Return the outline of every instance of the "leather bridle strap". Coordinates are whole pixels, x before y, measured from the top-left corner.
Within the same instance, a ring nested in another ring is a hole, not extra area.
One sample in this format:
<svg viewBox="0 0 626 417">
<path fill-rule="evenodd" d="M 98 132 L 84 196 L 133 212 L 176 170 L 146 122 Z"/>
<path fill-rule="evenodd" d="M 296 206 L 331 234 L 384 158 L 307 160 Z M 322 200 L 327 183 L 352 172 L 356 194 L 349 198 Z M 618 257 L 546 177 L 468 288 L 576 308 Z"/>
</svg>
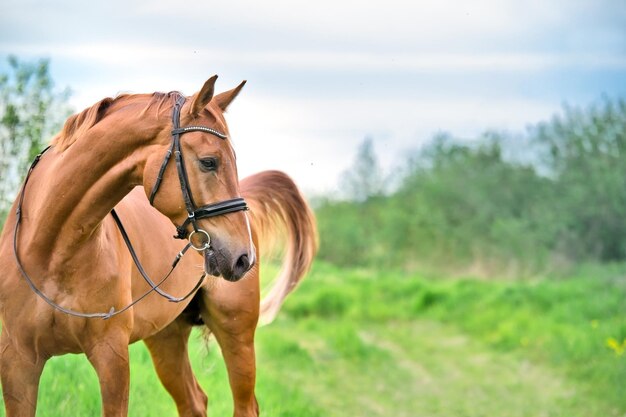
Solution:
<svg viewBox="0 0 626 417">
<path fill-rule="evenodd" d="M 161 166 L 155 183 L 150 194 L 149 199 L 150 205 L 153 205 L 153 202 L 160 185 L 166 168 L 173 151 L 174 142 L 172 141 Z"/>
<path fill-rule="evenodd" d="M 194 219 L 200 219 L 209 217 L 213 217 L 221 215 L 244 210 L 248 210 L 247 204 L 243 198 L 238 198 L 211 204 L 202 207 L 195 210 L 193 217 L 189 217 L 184 221 L 182 225 L 177 227 L 177 231 L 178 233 L 177 238 L 184 239 L 187 235 L 187 226 L 191 223 L 195 225 Z M 195 227 L 194 226 L 194 230 L 199 230 Z"/>
<path fill-rule="evenodd" d="M 150 288 L 164 298 L 171 302 L 177 303 L 186 299 L 194 293 L 200 286 L 206 277 L 206 273 L 203 273 L 194 287 L 188 294 L 182 297 L 175 297 L 160 289 L 159 286 L 169 277 L 176 267 L 178 263 L 192 245 L 188 242 L 185 246 L 176 256 L 169 271 L 165 276 L 158 284 L 153 282 L 144 269 L 138 258 L 126 231 L 116 211 L 112 209 L 111 214 L 120 232 L 132 258 L 138 270 Z"/>
<path fill-rule="evenodd" d="M 194 218 L 195 212 L 195 206 L 189 185 L 189 181 L 182 152 L 180 140 L 181 131 L 180 130 L 180 111 L 185 101 L 185 97 L 180 96 L 176 102 L 173 110 L 172 119 L 173 124 L 172 137 L 174 153 L 177 171 L 183 198 L 189 216 L 192 220 L 194 230 L 197 230 L 197 226 Z"/>
</svg>

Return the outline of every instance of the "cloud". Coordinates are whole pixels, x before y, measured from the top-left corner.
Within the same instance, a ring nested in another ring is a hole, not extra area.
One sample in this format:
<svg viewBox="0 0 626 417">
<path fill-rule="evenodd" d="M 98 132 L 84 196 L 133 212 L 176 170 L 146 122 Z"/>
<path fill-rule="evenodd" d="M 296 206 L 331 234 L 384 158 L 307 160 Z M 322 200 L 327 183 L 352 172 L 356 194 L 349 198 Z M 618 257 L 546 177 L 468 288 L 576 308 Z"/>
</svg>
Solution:
<svg viewBox="0 0 626 417">
<path fill-rule="evenodd" d="M 491 52 L 547 50 L 554 44 L 551 38 L 558 38 L 576 50 L 576 45 L 569 40 L 582 38 L 592 44 L 606 43 L 606 39 L 624 46 L 626 7 L 621 2 L 609 0 L 577 0 L 553 2 L 530 0 L 523 2 L 491 0 L 475 0 L 464 2 L 452 0 L 433 0 L 408 2 L 404 0 L 375 0 L 367 2 L 324 0 L 313 2 L 296 2 L 283 0 L 211 2 L 180 2 L 174 5 L 170 0 L 132 1 L 113 0 L 89 4 L 78 0 L 54 2 L 26 1 L 9 1 L 2 18 L 3 39 L 10 42 L 49 40 L 53 42 L 74 43 L 149 43 L 156 46 L 203 47 L 243 50 L 272 51 L 276 49 L 314 49 L 385 53 L 450 52 L 459 53 Z"/>
<path fill-rule="evenodd" d="M 471 0 L 464 3 L 452 0 L 403 1 L 399 0 L 294 2 L 283 0 L 173 3 L 169 0 L 86 2 L 82 1 L 0 0 L 0 59 L 11 52 L 22 57 L 50 56 L 52 73 L 57 85 L 73 87 L 73 103 L 78 109 L 120 92 L 182 91 L 191 95 L 212 73 L 219 73 L 218 89 L 229 89 L 243 79 L 250 81 L 229 114 L 243 174 L 271 167 L 287 170 L 309 189 L 331 188 L 339 172 L 348 167 L 357 144 L 366 136 L 373 136 L 388 167 L 397 156 L 427 140 L 435 131 L 446 130 L 463 137 L 473 137 L 489 127 L 522 130 L 526 123 L 548 118 L 564 101 L 582 105 L 604 93 L 626 96 L 626 2 L 608 0 L 528 1 Z"/>
<path fill-rule="evenodd" d="M 310 191 L 332 190 L 340 173 L 350 166 L 358 145 L 366 136 L 374 139 L 379 158 L 386 169 L 397 168 L 407 154 L 416 150 L 430 139 L 435 132 L 446 131 L 460 138 L 475 139 L 489 127 L 517 132 L 523 131 L 528 124 L 540 121 L 559 110 L 560 103 L 513 98 L 495 101 L 475 97 L 451 101 L 445 96 L 438 100 L 392 99 L 354 99 L 334 100 L 330 103 L 322 99 L 317 100 L 250 98 L 243 93 L 227 117 L 237 153 L 242 177 L 263 169 L 280 169 L 288 172 Z M 451 124 L 450 114 L 456 115 Z"/>
<path fill-rule="evenodd" d="M 337 71 L 355 70 L 360 71 L 412 71 L 416 72 L 467 71 L 508 71 L 517 72 L 553 69 L 582 68 L 626 69 L 626 55 L 621 55 L 586 52 L 582 53 L 548 53 L 540 52 L 518 53 L 514 52 L 492 53 L 466 53 L 432 52 L 416 54 L 399 53 L 343 52 L 320 50 L 301 50 L 245 51 L 208 47 L 194 48 L 135 43 L 72 43 L 64 45 L 37 43 L 17 45 L 0 41 L 0 52 L 31 56 L 48 55 L 53 50 L 55 58 L 80 60 L 110 67 L 125 68 L 136 68 L 141 64 L 175 66 L 187 62 L 195 63 L 199 61 L 218 62 L 227 66 L 243 66 L 267 69 L 279 69 Z"/>
</svg>

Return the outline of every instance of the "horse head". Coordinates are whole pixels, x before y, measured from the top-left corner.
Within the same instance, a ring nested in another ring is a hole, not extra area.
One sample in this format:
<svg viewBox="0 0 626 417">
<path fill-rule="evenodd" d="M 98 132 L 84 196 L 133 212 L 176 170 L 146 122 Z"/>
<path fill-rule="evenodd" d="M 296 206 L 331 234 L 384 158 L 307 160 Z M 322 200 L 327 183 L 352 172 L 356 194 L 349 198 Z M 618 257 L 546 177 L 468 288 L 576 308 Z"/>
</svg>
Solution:
<svg viewBox="0 0 626 417">
<path fill-rule="evenodd" d="M 256 259 L 246 205 L 240 194 L 236 160 L 224 114 L 227 108 L 244 86 L 245 81 L 235 88 L 214 96 L 214 87 L 217 76 L 212 76 L 198 92 L 188 99 L 179 95 L 172 109 L 172 123 L 156 137 L 158 145 L 146 161 L 143 185 L 152 205 L 169 218 L 177 226 L 179 238 L 188 238 L 193 248 L 203 255 L 205 271 L 213 276 L 220 276 L 229 281 L 237 281 L 252 267 Z"/>
</svg>

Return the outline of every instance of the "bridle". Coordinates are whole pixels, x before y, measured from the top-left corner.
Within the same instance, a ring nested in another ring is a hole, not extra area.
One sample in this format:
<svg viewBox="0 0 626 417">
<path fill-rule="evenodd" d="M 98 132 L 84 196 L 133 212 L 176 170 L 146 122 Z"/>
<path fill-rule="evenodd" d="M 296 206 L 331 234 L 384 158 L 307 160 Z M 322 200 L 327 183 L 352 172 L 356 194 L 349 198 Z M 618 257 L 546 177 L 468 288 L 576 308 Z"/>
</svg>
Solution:
<svg viewBox="0 0 626 417">
<path fill-rule="evenodd" d="M 210 235 L 205 230 L 198 228 L 197 220 L 249 209 L 243 198 L 235 198 L 199 207 L 196 207 L 192 196 L 181 148 L 180 136 L 186 133 L 198 131 L 209 133 L 223 140 L 227 139 L 226 135 L 214 129 L 208 127 L 193 125 L 185 127 L 180 127 L 180 112 L 185 102 L 185 96 L 179 96 L 173 108 L 172 117 L 173 128 L 171 145 L 167 152 L 150 195 L 149 200 L 152 206 L 163 176 L 172 154 L 174 152 L 176 166 L 181 189 L 188 216 L 182 224 L 176 227 L 177 233 L 174 237 L 180 239 L 188 238 L 193 248 L 199 251 L 208 249 L 210 245 Z M 202 246 L 193 245 L 192 239 L 195 234 L 199 234 L 205 237 Z M 190 223 L 194 230 L 190 233 L 187 228 Z"/>
<path fill-rule="evenodd" d="M 210 127 L 195 125 L 180 128 L 180 111 L 185 102 L 185 97 L 180 95 L 176 100 L 172 113 L 172 141 L 161 166 L 149 198 L 150 204 L 152 205 L 172 153 L 174 153 L 179 180 L 188 216 L 180 226 L 176 226 L 177 233 L 173 238 L 182 239 L 188 239 L 188 243 L 176 256 L 169 270 L 162 279 L 155 283 L 145 271 L 139 260 L 128 235 L 115 209 L 111 209 L 111 214 L 118 228 L 136 266 L 144 279 L 151 288 L 124 307 L 117 310 L 113 307 L 107 312 L 93 313 L 85 313 L 66 308 L 58 304 L 42 292 L 35 284 L 24 268 L 18 254 L 18 234 L 24 198 L 27 184 L 35 167 L 50 146 L 47 147 L 35 157 L 28 171 L 21 189 L 17 206 L 13 242 L 14 255 L 19 271 L 33 292 L 55 309 L 69 315 L 82 318 L 97 318 L 108 319 L 126 311 L 154 291 L 171 302 L 179 303 L 193 295 L 201 286 L 206 276 L 204 272 L 192 290 L 182 297 L 175 297 L 160 289 L 161 285 L 169 278 L 181 259 L 190 247 L 200 252 L 210 249 L 211 239 L 208 232 L 198 227 L 197 220 L 222 215 L 239 211 L 247 211 L 248 207 L 244 199 L 240 197 L 196 207 L 192 195 L 182 153 L 180 138 L 181 134 L 197 131 L 209 133 L 223 140 L 227 139 L 226 135 Z M 200 244 L 194 243 L 193 239 L 197 234 L 200 238 Z M 188 231 L 189 223 L 193 228 L 192 232 Z"/>
</svg>

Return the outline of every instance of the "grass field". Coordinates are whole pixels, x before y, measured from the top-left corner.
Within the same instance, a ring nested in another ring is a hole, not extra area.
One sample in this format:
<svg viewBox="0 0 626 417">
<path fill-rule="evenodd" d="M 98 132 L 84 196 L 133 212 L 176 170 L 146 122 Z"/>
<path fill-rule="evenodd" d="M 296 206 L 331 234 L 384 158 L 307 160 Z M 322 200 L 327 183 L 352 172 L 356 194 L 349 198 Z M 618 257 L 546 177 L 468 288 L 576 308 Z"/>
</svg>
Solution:
<svg viewBox="0 0 626 417">
<path fill-rule="evenodd" d="M 589 271 L 567 279 L 512 281 L 490 281 L 471 279 L 449 279 L 355 270 L 343 270 L 317 263 L 311 275 L 289 299 L 276 322 L 259 330 L 257 340 L 259 374 L 257 392 L 263 416 L 396 416 L 534 416 L 593 417 L 626 415 L 626 279 L 620 270 Z M 71 355 L 51 360 L 44 371 L 40 390 L 38 416 L 97 416 L 101 410 L 96 375 L 84 357 Z M 176 416 L 172 401 L 157 380 L 145 348 L 140 344 L 131 346 L 132 368 L 130 416 Z M 192 336 L 191 355 L 197 374 L 209 397 L 210 416 L 230 416 L 233 411 L 225 371 L 218 347 L 213 341 L 207 349 L 199 332 Z"/>
</svg>

